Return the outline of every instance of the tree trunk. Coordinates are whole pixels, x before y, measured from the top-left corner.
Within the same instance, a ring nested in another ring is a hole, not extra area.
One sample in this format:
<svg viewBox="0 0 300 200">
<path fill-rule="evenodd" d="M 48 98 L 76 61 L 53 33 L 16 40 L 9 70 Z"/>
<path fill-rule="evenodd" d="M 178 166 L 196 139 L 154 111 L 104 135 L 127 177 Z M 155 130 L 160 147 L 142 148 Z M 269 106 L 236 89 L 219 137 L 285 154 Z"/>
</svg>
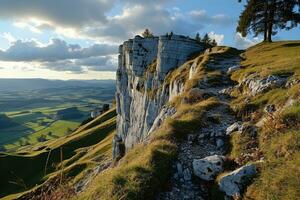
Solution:
<svg viewBox="0 0 300 200">
<path fill-rule="evenodd" d="M 273 27 L 273 23 L 274 22 L 270 21 L 268 27 L 268 33 L 267 36 L 268 34 L 267 39 L 268 42 L 272 42 L 272 35 Z"/>
<path fill-rule="evenodd" d="M 268 37 L 268 1 L 266 1 L 264 7 L 264 42 L 266 42 Z"/>
<path fill-rule="evenodd" d="M 264 40 L 262 41 L 266 42 L 268 37 L 268 31 L 267 26 L 265 23 L 264 36 Z"/>
<path fill-rule="evenodd" d="M 268 42 L 272 42 L 272 34 L 273 30 L 274 18 L 276 10 L 276 2 L 277 1 L 273 0 L 271 5 L 270 6 L 270 10 L 268 24 L 268 36 L 267 40 Z"/>
</svg>

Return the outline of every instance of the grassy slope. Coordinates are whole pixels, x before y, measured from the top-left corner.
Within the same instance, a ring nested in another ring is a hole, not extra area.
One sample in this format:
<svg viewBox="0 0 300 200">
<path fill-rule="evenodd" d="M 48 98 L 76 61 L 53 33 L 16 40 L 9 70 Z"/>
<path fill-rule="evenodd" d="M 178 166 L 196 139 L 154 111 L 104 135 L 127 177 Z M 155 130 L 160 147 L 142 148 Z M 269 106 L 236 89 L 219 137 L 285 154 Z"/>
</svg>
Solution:
<svg viewBox="0 0 300 200">
<path fill-rule="evenodd" d="M 172 162 L 176 158 L 177 152 L 177 142 L 188 135 L 186 133 L 191 133 L 205 125 L 206 119 L 206 112 L 215 106 L 220 104 L 219 100 L 214 98 L 210 98 L 198 101 L 187 103 L 183 103 L 183 98 L 189 98 L 189 90 L 196 84 L 195 80 L 187 80 L 190 64 L 195 59 L 198 64 L 198 69 L 195 73 L 195 77 L 199 80 L 206 76 L 212 79 L 217 78 L 213 72 L 204 67 L 206 62 L 200 62 L 203 60 L 207 61 L 210 60 L 210 55 L 200 55 L 195 58 L 187 62 L 179 68 L 171 72 L 166 79 L 165 84 L 167 84 L 175 77 L 183 79 L 187 86 L 183 94 L 170 103 L 177 107 L 177 114 L 171 119 L 167 119 L 160 129 L 153 133 L 148 143 L 144 144 L 139 144 L 129 151 L 116 167 L 112 168 L 97 176 L 86 191 L 73 198 L 77 200 L 98 199 L 104 200 L 119 199 L 135 200 L 142 199 L 155 199 L 156 194 L 166 185 L 170 175 Z M 220 48 L 219 56 L 224 56 L 237 53 L 237 51 L 231 48 Z M 150 71 L 148 73 L 154 73 Z"/>
<path fill-rule="evenodd" d="M 111 155 L 111 141 L 113 133 L 115 129 L 116 119 L 116 113 L 114 108 L 89 123 L 81 127 L 72 134 L 55 140 L 51 140 L 43 143 L 38 144 L 15 154 L 0 154 L 0 172 L 1 176 L 0 183 L 0 198 L 11 193 L 26 191 L 36 184 L 42 183 L 44 181 L 48 178 L 57 175 L 57 171 L 60 167 L 59 163 L 61 162 L 60 152 L 62 148 L 64 170 L 66 171 L 66 176 L 69 175 L 75 176 L 84 169 L 90 166 L 105 159 L 110 159 Z M 49 156 L 46 174 L 45 176 L 45 165 L 48 156 Z M 6 198 L 8 199 L 13 198 L 14 195 Z M 98 157 L 100 153 L 102 157 Z"/>
<path fill-rule="evenodd" d="M 185 92 L 171 103 L 176 106 L 178 110 L 175 119 L 166 120 L 161 129 L 154 133 L 152 138 L 149 143 L 138 145 L 128 153 L 118 166 L 99 175 L 85 192 L 73 199 L 140 199 L 153 199 L 158 191 L 163 187 L 167 180 L 170 172 L 171 161 L 176 157 L 177 148 L 176 142 L 187 133 L 193 131 L 196 126 L 201 126 L 205 120 L 205 112 L 220 103 L 215 99 L 211 99 L 189 104 L 182 104 L 182 98 L 188 98 L 188 90 L 194 86 L 197 82 L 205 76 L 213 81 L 218 79 L 218 72 L 207 71 L 205 68 L 200 66 L 195 75 L 195 79 L 187 81 L 185 87 Z M 299 148 L 299 123 L 300 119 L 299 110 L 300 104 L 296 103 L 293 107 L 286 108 L 278 120 L 290 124 L 282 128 L 270 124 L 262 128 L 258 138 L 259 146 L 265 157 L 265 163 L 260 166 L 261 172 L 246 192 L 245 199 L 269 200 L 290 199 L 290 200 L 299 198 Z M 245 76 L 253 72 L 258 72 L 264 77 L 273 74 L 293 75 L 293 78 L 299 77 L 299 63 L 300 42 L 279 42 L 270 44 L 261 44 L 251 48 L 245 52 L 245 59 L 242 64 L 245 68 L 234 73 L 232 77 L 233 80 L 240 81 Z M 275 103 L 277 108 L 283 106 L 289 98 L 299 99 L 299 83 L 288 90 L 286 89 L 275 89 L 269 92 L 253 97 L 248 104 L 255 109 L 256 116 L 263 116 L 263 109 L 266 104 Z M 230 156 L 237 157 L 247 148 L 249 139 L 241 137 L 233 139 L 233 151 Z M 190 65 L 190 60 L 186 64 L 170 73 L 165 81 L 180 78 L 186 82 Z M 237 99 L 232 102 L 233 108 L 238 113 L 244 113 L 244 108 L 248 108 L 244 104 L 245 97 L 241 93 L 236 95 Z M 197 56 L 198 64 L 204 66 L 208 62 L 210 58 L 205 56 Z M 229 53 L 237 53 L 230 49 L 224 49 L 223 56 Z"/>
<path fill-rule="evenodd" d="M 164 185 L 170 174 L 171 161 L 176 157 L 177 148 L 176 141 L 180 140 L 188 132 L 192 131 L 197 127 L 204 125 L 206 111 L 220 103 L 217 99 L 212 98 L 188 104 L 182 104 L 182 98 L 189 95 L 188 91 L 197 80 L 186 81 L 186 87 L 183 95 L 174 99 L 173 105 L 177 107 L 178 112 L 174 119 L 168 119 L 163 125 L 153 136 L 148 144 L 141 144 L 130 150 L 117 166 L 98 175 L 89 186 L 86 191 L 73 199 L 142 199 L 153 199 L 155 195 Z M 278 123 L 292 122 L 292 126 L 276 126 L 271 124 L 267 127 L 263 127 L 258 138 L 260 147 L 265 155 L 266 161 L 261 168 L 261 172 L 247 191 L 245 197 L 249 199 L 297 199 L 299 195 L 299 156 L 299 124 L 300 118 L 299 114 L 300 106 L 298 102 L 292 107 L 287 108 L 278 119 Z M 285 42 L 283 43 L 261 44 L 247 50 L 245 54 L 245 60 L 242 64 L 245 68 L 234 73 L 232 79 L 238 81 L 251 72 L 259 72 L 263 77 L 272 74 L 293 74 L 297 78 L 299 74 L 299 63 L 300 42 Z M 263 107 L 269 103 L 274 103 L 277 107 L 284 105 L 289 98 L 299 98 L 299 84 L 294 86 L 287 91 L 283 89 L 276 89 L 264 94 L 253 97 L 249 103 L 261 117 Z M 89 150 L 87 155 L 81 157 L 79 149 L 74 156 L 64 162 L 70 167 L 74 166 L 76 161 L 80 163 L 89 163 L 93 156 L 109 152 L 102 149 L 109 149 L 109 142 L 113 135 L 109 135 L 100 146 L 94 145 L 93 150 Z M 202 65 L 209 61 L 208 57 L 199 56 L 199 69 L 196 73 L 196 79 L 201 79 L 205 75 L 213 80 L 218 78 L 218 72 L 207 71 Z M 244 95 L 236 94 L 237 98 L 232 104 L 235 111 L 242 113 L 244 108 Z M 169 75 L 170 80 L 177 75 L 186 80 L 188 63 Z M 243 151 L 243 138 L 238 138 L 239 144 L 233 143 L 234 148 Z M 91 123 L 77 130 L 83 133 L 93 126 Z M 50 142 L 46 144 L 58 149 L 61 142 Z M 232 155 L 237 156 L 241 153 L 233 152 Z M 225 56 L 229 49 L 223 51 Z"/>
<path fill-rule="evenodd" d="M 114 95 L 114 90 L 106 84 L 89 87 L 69 87 L 63 88 L 34 90 L 10 91 L 2 91 L 0 99 L 0 112 L 4 112 L 11 120 L 21 125 L 17 126 L 12 126 L 4 129 L 0 124 L 0 151 L 4 149 L 9 152 L 14 151 L 18 148 L 31 144 L 38 143 L 38 140 L 46 136 L 46 140 L 60 137 L 70 133 L 69 129 L 73 130 L 79 126 L 82 121 L 89 117 L 91 110 L 104 103 L 110 102 Z M 50 118 L 59 110 L 68 108 L 76 106 L 84 116 L 80 118 L 75 119 L 61 120 L 57 121 Z M 51 131 L 51 135 L 47 134 Z"/>
<path fill-rule="evenodd" d="M 79 107 L 80 112 L 83 116 L 79 118 L 74 119 L 60 120 L 55 120 L 49 117 L 54 115 L 60 110 L 66 109 L 70 107 L 59 107 L 64 105 L 60 105 L 53 108 L 38 108 L 28 111 L 8 112 L 6 113 L 11 120 L 21 125 L 19 126 L 15 126 L 8 129 L 2 129 L 0 133 L 4 136 L 1 137 L 0 144 L 3 144 L 6 150 L 12 151 L 18 147 L 25 146 L 29 144 L 33 144 L 38 142 L 38 137 L 44 136 L 47 140 L 60 137 L 65 135 L 69 133 L 69 130 L 73 130 L 78 127 L 83 120 L 86 119 L 89 112 L 83 107 Z M 48 133 L 51 132 L 51 135 Z M 68 106 L 72 106 L 71 104 Z"/>
<path fill-rule="evenodd" d="M 300 195 L 299 187 L 300 183 L 300 130 L 300 85 L 299 83 L 288 89 L 286 88 L 278 88 L 250 98 L 250 102 L 245 103 L 246 96 L 235 91 L 235 95 L 239 98 L 232 102 L 232 107 L 240 114 L 251 119 L 255 123 L 264 115 L 263 108 L 268 104 L 274 104 L 278 110 L 279 107 L 284 109 L 272 119 L 270 119 L 261 127 L 257 141 L 259 144 L 259 148 L 262 152 L 266 161 L 262 164 L 260 173 L 253 183 L 248 189 L 245 195 L 245 199 L 266 200 L 291 200 L 298 199 Z M 234 73 L 231 77 L 237 81 L 241 81 L 245 76 L 249 75 L 253 72 L 257 72 L 263 77 L 273 74 L 284 75 L 291 75 L 291 79 L 300 77 L 300 41 L 291 41 L 289 42 L 263 43 L 250 48 L 245 53 L 245 59 L 242 64 L 245 68 Z M 238 158 L 242 153 L 247 153 L 247 146 L 250 140 L 247 135 L 234 135 L 232 140 L 233 144 L 233 151 L 231 154 L 234 158 Z M 294 99 L 295 103 L 293 106 L 285 106 L 287 101 Z M 247 116 L 247 109 L 254 111 L 252 116 Z"/>
</svg>

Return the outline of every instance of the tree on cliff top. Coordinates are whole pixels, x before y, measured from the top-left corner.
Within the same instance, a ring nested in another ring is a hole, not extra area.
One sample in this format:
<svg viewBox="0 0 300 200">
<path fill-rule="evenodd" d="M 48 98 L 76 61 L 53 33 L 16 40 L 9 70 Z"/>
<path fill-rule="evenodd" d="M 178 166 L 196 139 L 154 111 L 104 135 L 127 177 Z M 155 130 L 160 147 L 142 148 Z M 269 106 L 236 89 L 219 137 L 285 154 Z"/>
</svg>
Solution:
<svg viewBox="0 0 300 200">
<path fill-rule="evenodd" d="M 215 39 L 213 39 L 211 43 L 212 46 L 217 46 L 218 45 Z"/>
<path fill-rule="evenodd" d="M 202 42 L 206 44 L 211 44 L 211 40 L 212 41 L 208 34 L 206 33 L 203 37 Z"/>
<path fill-rule="evenodd" d="M 199 33 L 197 33 L 195 39 L 197 42 L 201 42 L 201 38 Z"/>
<path fill-rule="evenodd" d="M 151 33 L 149 29 L 145 29 L 145 30 L 142 34 L 143 37 L 145 38 L 149 38 L 154 37 L 152 31 Z"/>
<path fill-rule="evenodd" d="M 297 26 L 300 21 L 300 0 L 247 0 L 247 2 L 244 10 L 240 15 L 238 24 L 237 28 L 237 32 L 239 32 L 245 37 L 248 33 L 252 32 L 256 36 L 262 33 L 264 34 L 264 41 L 272 42 L 272 36 L 277 34 L 278 29 L 284 29 L 288 30 L 293 28 Z M 240 2 L 242 0 L 237 0 Z"/>
</svg>

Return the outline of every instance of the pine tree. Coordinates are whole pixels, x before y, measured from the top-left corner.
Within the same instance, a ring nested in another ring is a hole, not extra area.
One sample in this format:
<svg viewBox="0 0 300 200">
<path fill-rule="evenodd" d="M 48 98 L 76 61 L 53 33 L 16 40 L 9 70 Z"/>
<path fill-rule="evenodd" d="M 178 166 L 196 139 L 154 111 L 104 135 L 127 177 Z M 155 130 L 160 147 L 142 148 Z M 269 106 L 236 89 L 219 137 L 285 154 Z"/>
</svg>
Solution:
<svg viewBox="0 0 300 200">
<path fill-rule="evenodd" d="M 267 39 L 267 29 L 268 31 L 267 22 L 267 3 L 265 3 L 269 0 L 248 0 L 247 4 L 245 7 L 245 9 L 240 16 L 238 25 L 237 30 L 237 32 L 239 32 L 245 37 L 248 33 L 252 31 L 255 37 L 262 33 L 264 33 L 264 41 L 268 40 Z"/>
<path fill-rule="evenodd" d="M 145 38 L 149 38 L 154 37 L 153 34 L 154 33 L 151 33 L 149 29 L 145 29 L 145 30 L 142 34 L 143 37 Z"/>
<path fill-rule="evenodd" d="M 215 39 L 213 39 L 211 43 L 212 46 L 217 46 L 218 45 Z"/>
<path fill-rule="evenodd" d="M 288 30 L 297 26 L 300 21 L 300 0 L 247 0 L 247 3 L 243 12 L 241 13 L 237 29 L 237 32 L 240 32 L 245 37 L 250 31 L 256 36 L 262 33 L 264 34 L 264 41 L 272 42 L 272 35 L 276 35 L 279 29 L 284 29 Z M 241 0 L 238 1 L 241 2 Z"/>
<path fill-rule="evenodd" d="M 201 42 L 201 38 L 199 33 L 197 33 L 195 39 L 197 42 Z"/>
<path fill-rule="evenodd" d="M 202 41 L 202 42 L 206 44 L 210 44 L 211 42 L 211 40 L 208 34 L 206 33 L 203 38 Z"/>
</svg>

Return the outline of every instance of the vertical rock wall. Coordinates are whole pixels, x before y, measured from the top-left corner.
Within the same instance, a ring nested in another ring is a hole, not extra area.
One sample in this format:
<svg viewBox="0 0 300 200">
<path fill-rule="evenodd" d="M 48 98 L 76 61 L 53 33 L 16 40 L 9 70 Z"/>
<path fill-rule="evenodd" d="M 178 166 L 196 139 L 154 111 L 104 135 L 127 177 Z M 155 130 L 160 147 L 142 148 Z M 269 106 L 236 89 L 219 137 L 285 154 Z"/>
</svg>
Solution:
<svg viewBox="0 0 300 200">
<path fill-rule="evenodd" d="M 171 36 L 166 36 L 147 38 L 143 38 L 139 36 L 125 42 L 119 47 L 119 63 L 117 73 L 116 87 L 117 89 L 116 93 L 117 113 L 117 133 L 114 140 L 114 157 L 118 157 L 124 145 L 126 150 L 131 148 L 137 143 L 142 142 L 150 134 L 149 129 L 154 130 L 153 123 L 156 127 L 162 119 L 157 118 L 163 118 L 174 113 L 174 109 L 165 107 L 171 96 L 175 96 L 182 91 L 183 83 L 176 80 L 169 84 L 164 84 L 164 78 L 169 71 L 183 64 L 192 53 L 203 51 L 205 48 L 203 44 L 199 44 L 195 40 L 182 36 L 175 35 Z M 151 64 L 154 70 L 150 73 L 147 73 Z"/>
</svg>

